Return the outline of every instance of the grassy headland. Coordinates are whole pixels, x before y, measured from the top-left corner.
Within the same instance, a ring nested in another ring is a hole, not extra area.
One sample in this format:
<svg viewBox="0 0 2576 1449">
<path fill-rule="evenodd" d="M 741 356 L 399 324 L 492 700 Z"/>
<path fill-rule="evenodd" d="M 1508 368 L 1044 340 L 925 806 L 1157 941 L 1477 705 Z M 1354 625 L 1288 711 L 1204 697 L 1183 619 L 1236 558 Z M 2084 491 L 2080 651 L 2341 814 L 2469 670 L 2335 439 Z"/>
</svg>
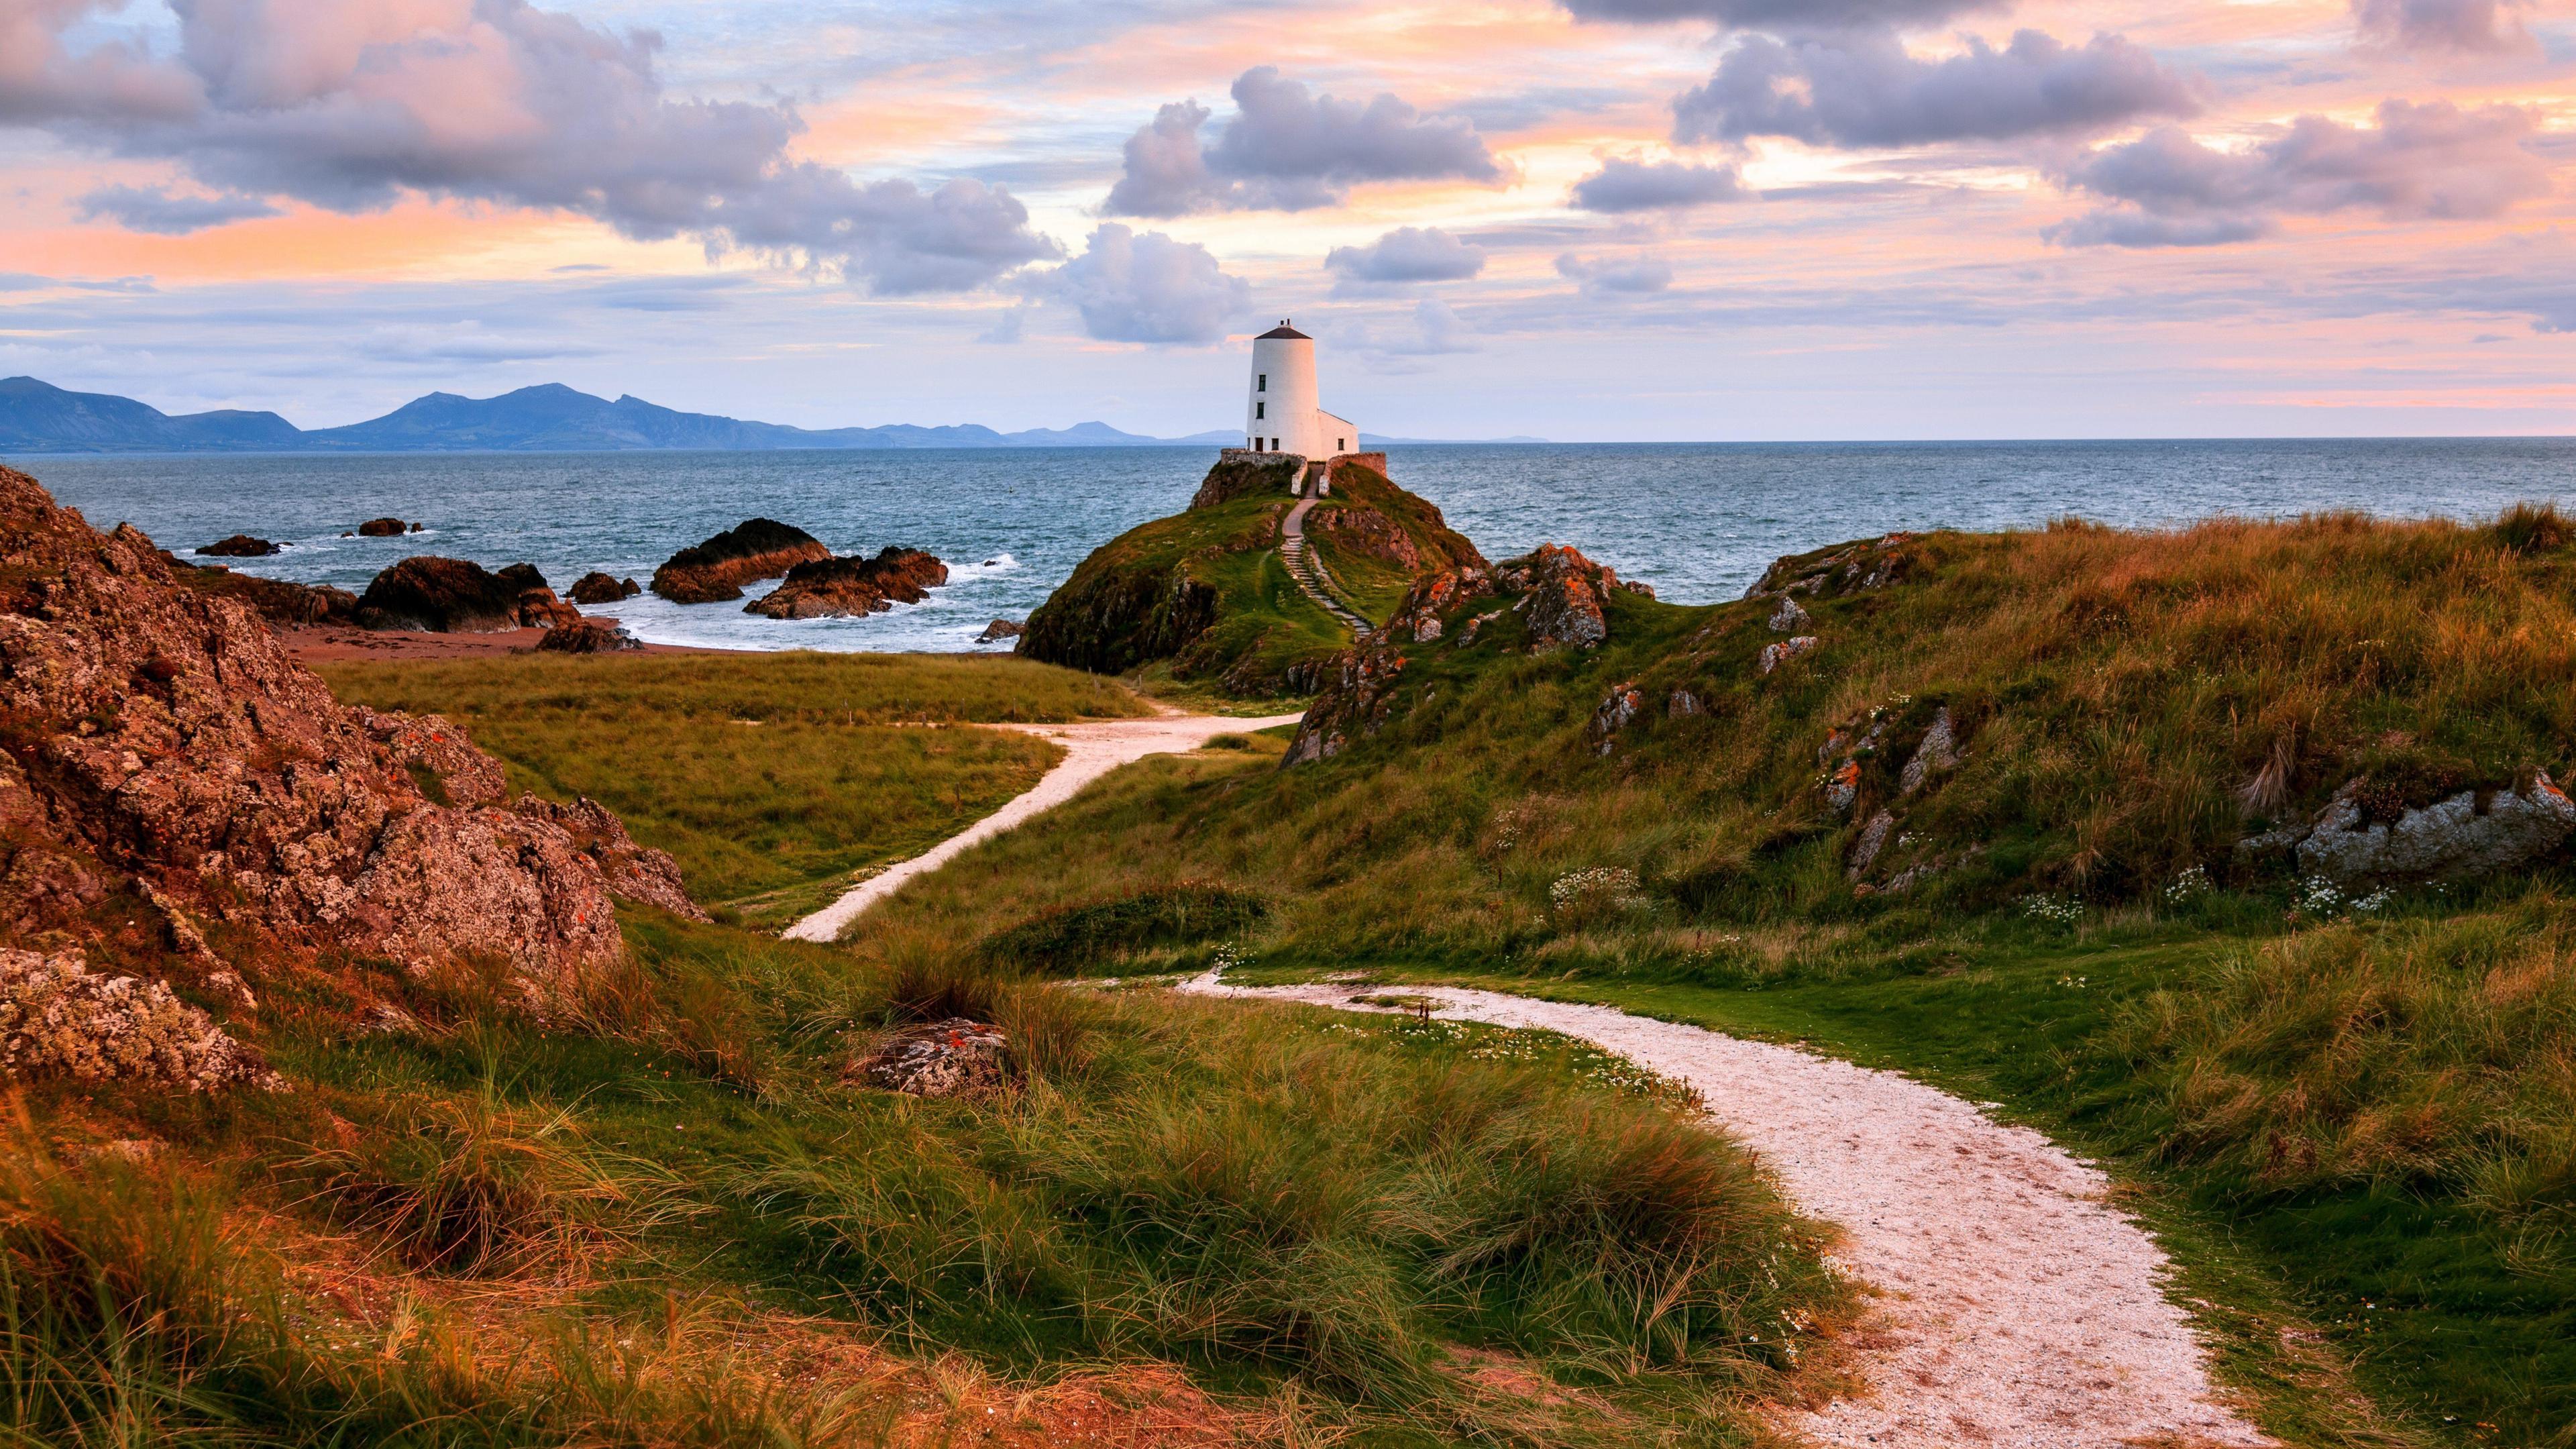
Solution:
<svg viewBox="0 0 2576 1449">
<path fill-rule="evenodd" d="M 2576 1091 L 2576 974 L 2564 952 L 2563 851 L 2481 881 L 2348 888 L 2302 877 L 2294 857 L 2238 845 L 2343 797 L 2382 822 L 2443 799 L 2488 799 L 2568 766 L 2576 736 L 2576 544 L 2555 516 L 2525 509 L 2487 527 L 2335 517 L 2134 534 L 2072 524 L 2037 533 L 1874 540 L 1783 561 L 1765 598 L 1691 609 L 1613 593 L 1601 648 L 1533 652 L 1507 598 L 1463 602 L 1434 643 L 1381 642 L 1379 692 L 1338 756 L 1280 769 L 1275 749 L 1156 762 L 897 896 L 881 928 L 992 935 L 994 951 L 1084 921 L 1166 921 L 1122 950 L 1091 931 L 1061 969 L 1129 974 L 1235 956 L 1282 969 L 1491 976 L 1736 1027 L 1821 1040 L 1970 1087 L 2101 1153 L 2172 1211 L 2177 1244 L 2206 1246 L 2202 1270 L 2255 1285 L 2426 1436 L 2490 1443 L 2563 1443 L 2576 1421 L 2576 1264 L 2568 1102 Z M 1260 920 L 1192 936 L 1155 905 L 1182 884 L 1266 901 Z M 2314 1417 L 2284 1388 L 2274 1423 Z M 1764 670 L 1765 646 L 1817 640 Z M 1507 610 L 1471 635 L 1465 615 Z"/>
<path fill-rule="evenodd" d="M 1309 694 L 1319 687 L 1330 662 L 1350 643 L 1348 631 L 1300 591 L 1276 553 L 1296 465 L 1225 461 L 1213 469 L 1188 511 L 1132 529 L 1094 551 L 1031 618 L 1019 652 L 1027 658 L 1114 675 L 1160 666 L 1182 685 L 1249 699 Z M 1306 525 L 1311 548 L 1365 612 L 1383 613 L 1422 572 L 1478 561 L 1472 545 L 1445 525 L 1436 508 L 1366 469 L 1346 466 L 1337 472 L 1334 497 L 1318 503 Z"/>
</svg>

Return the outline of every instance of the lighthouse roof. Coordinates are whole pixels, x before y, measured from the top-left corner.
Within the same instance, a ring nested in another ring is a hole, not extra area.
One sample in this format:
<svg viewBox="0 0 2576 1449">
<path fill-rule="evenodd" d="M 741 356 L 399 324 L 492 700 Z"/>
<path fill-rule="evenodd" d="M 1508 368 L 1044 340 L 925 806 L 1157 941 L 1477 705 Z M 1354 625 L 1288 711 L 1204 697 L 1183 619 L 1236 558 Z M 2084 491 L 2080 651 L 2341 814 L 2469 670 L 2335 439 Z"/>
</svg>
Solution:
<svg viewBox="0 0 2576 1449">
<path fill-rule="evenodd" d="M 1307 335 L 1284 323 L 1260 336 L 1254 340 L 1294 339 L 1301 340 L 1312 340 Z"/>
</svg>

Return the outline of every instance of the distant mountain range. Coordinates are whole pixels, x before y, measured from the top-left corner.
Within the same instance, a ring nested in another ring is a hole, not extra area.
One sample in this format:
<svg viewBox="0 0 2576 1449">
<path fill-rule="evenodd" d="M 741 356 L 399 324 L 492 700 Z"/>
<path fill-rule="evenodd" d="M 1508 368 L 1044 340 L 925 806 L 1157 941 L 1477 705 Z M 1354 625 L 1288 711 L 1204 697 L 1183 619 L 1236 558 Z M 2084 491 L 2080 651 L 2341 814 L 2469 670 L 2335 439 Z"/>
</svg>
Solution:
<svg viewBox="0 0 2576 1449">
<path fill-rule="evenodd" d="M 482 400 L 434 391 L 374 420 L 333 428 L 303 431 L 274 412 L 227 410 L 171 416 L 136 400 L 107 394 L 73 392 L 24 376 L 0 380 L 0 454 L 143 452 L 394 452 L 869 449 L 1233 445 L 1241 435 L 1223 430 L 1169 439 L 1128 433 L 1100 422 L 1005 433 L 978 425 L 923 426 L 902 424 L 817 430 L 676 411 L 628 395 L 610 401 L 558 384 L 532 386 Z M 1363 447 L 1418 441 L 1361 435 Z M 1493 441 L 1538 442 L 1530 437 Z"/>
</svg>

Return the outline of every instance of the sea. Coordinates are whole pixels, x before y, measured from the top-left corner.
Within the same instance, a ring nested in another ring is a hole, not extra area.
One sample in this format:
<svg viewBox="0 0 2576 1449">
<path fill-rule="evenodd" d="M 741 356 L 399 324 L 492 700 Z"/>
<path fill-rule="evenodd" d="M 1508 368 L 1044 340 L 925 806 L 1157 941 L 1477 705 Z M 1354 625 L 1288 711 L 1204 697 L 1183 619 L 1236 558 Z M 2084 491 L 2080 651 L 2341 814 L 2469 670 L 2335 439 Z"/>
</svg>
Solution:
<svg viewBox="0 0 2576 1449">
<path fill-rule="evenodd" d="M 414 552 L 537 567 L 560 592 L 590 569 L 644 581 L 669 554 L 756 515 L 796 524 L 843 553 L 900 545 L 930 550 L 949 564 L 951 582 L 922 603 L 863 618 L 774 622 L 727 603 L 680 606 L 647 595 L 598 608 L 647 641 L 747 649 L 965 651 L 991 619 L 1024 619 L 1092 549 L 1127 529 L 1184 507 L 1215 450 L 1171 447 L 834 452 L 50 457 L 10 459 L 102 528 L 127 520 L 176 553 L 240 532 L 292 545 L 275 558 L 226 561 L 244 571 L 362 591 L 377 571 Z M 2576 506 L 2576 438 L 2486 439 L 1417 446 L 1390 449 L 1393 478 L 1433 502 L 1491 558 L 1507 557 L 1545 541 L 1571 545 L 1682 604 L 1736 598 L 1776 556 L 1894 530 L 2033 528 L 2067 515 L 2123 526 L 2173 526 L 2221 514 L 2271 518 L 2350 508 L 2390 517 L 2489 518 L 2520 500 Z M 421 522 L 422 531 L 384 540 L 342 536 L 379 515 Z"/>
</svg>

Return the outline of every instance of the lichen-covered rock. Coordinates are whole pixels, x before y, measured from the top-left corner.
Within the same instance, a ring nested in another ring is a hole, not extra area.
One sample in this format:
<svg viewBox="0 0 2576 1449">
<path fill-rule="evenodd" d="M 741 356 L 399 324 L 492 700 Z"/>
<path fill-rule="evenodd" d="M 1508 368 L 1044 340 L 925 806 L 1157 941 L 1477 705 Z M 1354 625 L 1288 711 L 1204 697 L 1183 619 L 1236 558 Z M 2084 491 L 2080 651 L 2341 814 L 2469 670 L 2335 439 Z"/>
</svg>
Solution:
<svg viewBox="0 0 2576 1449">
<path fill-rule="evenodd" d="M 342 707 L 242 603 L 180 588 L 148 539 L 128 525 L 102 536 L 23 474 L 0 468 L 0 760 L 0 912 L 20 928 L 91 940 L 105 927 L 88 916 L 103 893 L 131 886 L 223 930 L 209 933 L 247 976 L 273 957 L 336 948 L 433 970 L 467 954 L 503 960 L 532 982 L 558 980 L 620 957 L 609 873 L 561 824 L 500 807 L 500 768 L 445 721 Z"/>
<path fill-rule="evenodd" d="M 1787 661 L 1804 655 L 1816 649 L 1820 641 L 1816 636 L 1799 636 L 1764 646 L 1758 658 L 1758 669 L 1761 674 L 1769 675 Z"/>
<path fill-rule="evenodd" d="M 1783 596 L 1777 607 L 1767 621 L 1767 626 L 1772 632 L 1791 633 L 1811 622 L 1811 615 L 1792 598 Z"/>
<path fill-rule="evenodd" d="M 1696 694 L 1686 688 L 1675 688 L 1668 696 L 1666 703 L 1666 717 L 1676 719 L 1699 716 L 1703 712 L 1704 705 Z"/>
<path fill-rule="evenodd" d="M 1337 672 L 1304 716 L 1282 763 L 1287 766 L 1330 758 L 1346 747 L 1352 734 L 1372 734 L 1383 725 L 1394 705 L 1396 688 L 1407 665 L 1406 657 L 1381 633 L 1373 634 L 1339 658 Z"/>
<path fill-rule="evenodd" d="M 1639 717 L 1643 711 L 1645 696 L 1633 680 L 1616 685 L 1594 712 L 1587 728 L 1587 735 L 1601 755 L 1612 754 L 1616 735 Z"/>
<path fill-rule="evenodd" d="M 355 615 L 357 624 L 368 629 L 463 633 L 505 632 L 521 627 L 521 585 L 469 561 L 433 556 L 413 556 L 378 573 L 358 601 Z"/>
<path fill-rule="evenodd" d="M 595 570 L 585 574 L 572 585 L 567 597 L 576 605 L 593 606 L 618 602 L 642 593 L 641 586 L 631 578 L 620 579 Z"/>
<path fill-rule="evenodd" d="M 1606 601 L 1611 591 L 1621 586 L 1613 570 L 1594 563 L 1572 548 L 1543 543 L 1530 554 L 1495 565 L 1494 575 L 1501 588 L 1524 595 L 1517 607 L 1524 613 L 1534 652 L 1559 647 L 1593 648 L 1609 638 Z"/>
<path fill-rule="evenodd" d="M 274 555 L 283 551 L 283 546 L 271 541 L 244 534 L 236 534 L 196 549 L 196 554 L 217 557 L 261 557 Z"/>
<path fill-rule="evenodd" d="M 1948 707 L 1936 708 L 1934 716 L 1915 752 L 1904 766 L 1900 776 L 1900 795 L 1909 797 L 1919 792 L 1933 775 L 1946 772 L 1956 767 L 1958 756 L 1952 721 Z"/>
<path fill-rule="evenodd" d="M 131 1082 L 192 1092 L 214 1092 L 240 1086 L 273 1087 L 283 1085 L 257 1052 L 228 1035 L 206 1013 L 179 1000 L 166 984 L 130 976 L 92 974 L 76 951 L 47 956 L 0 947 L 0 1074 L 16 1081 L 60 1077 L 99 1082 Z"/>
<path fill-rule="evenodd" d="M 934 555 L 918 549 L 889 546 L 873 557 L 832 557 L 800 563 L 791 568 L 777 589 L 745 606 L 745 611 L 783 620 L 858 616 L 890 610 L 895 602 L 920 603 L 930 589 L 946 585 L 949 575 L 946 565 Z"/>
<path fill-rule="evenodd" d="M 1007 1077 L 1008 1041 L 998 1028 L 962 1018 L 950 1019 L 899 1030 L 880 1040 L 869 1055 L 851 1064 L 844 1078 L 886 1091 L 931 1098 L 944 1098 L 1000 1087 Z"/>
<path fill-rule="evenodd" d="M 1902 532 L 1830 549 L 1778 558 L 1745 592 L 1746 599 L 1805 594 L 1817 598 L 1873 591 L 1923 575 L 1930 567 L 1929 558 L 1917 536 Z M 1784 626 L 1774 622 L 1773 629 L 1784 632 L 1799 626 L 1794 622 Z"/>
<path fill-rule="evenodd" d="M 2576 805 L 2542 772 L 2520 788 L 2489 792 L 2463 791 L 2423 807 L 2405 810 L 2395 821 L 2374 820 L 2362 797 L 2361 780 L 2346 785 L 2309 825 L 2250 839 L 2241 849 L 2293 847 L 2301 872 L 2351 884 L 2470 879 L 2521 868 L 2558 850 L 2576 830 Z"/>
<path fill-rule="evenodd" d="M 754 518 L 676 553 L 653 573 L 650 588 L 656 595 L 684 604 L 728 601 L 741 598 L 743 583 L 784 575 L 798 564 L 830 558 L 830 550 L 806 531 L 766 518 Z"/>
<path fill-rule="evenodd" d="M 1895 818 L 1890 812 L 1883 809 L 1874 813 L 1864 825 L 1855 841 L 1848 860 L 1847 879 L 1858 882 L 1883 850 L 1894 832 Z"/>
<path fill-rule="evenodd" d="M 524 793 L 513 807 L 518 815 L 554 826 L 570 836 L 575 847 L 597 864 L 614 894 L 702 922 L 709 919 L 689 897 L 676 862 L 667 852 L 637 844 L 615 814 L 586 796 L 567 804 Z"/>
</svg>

